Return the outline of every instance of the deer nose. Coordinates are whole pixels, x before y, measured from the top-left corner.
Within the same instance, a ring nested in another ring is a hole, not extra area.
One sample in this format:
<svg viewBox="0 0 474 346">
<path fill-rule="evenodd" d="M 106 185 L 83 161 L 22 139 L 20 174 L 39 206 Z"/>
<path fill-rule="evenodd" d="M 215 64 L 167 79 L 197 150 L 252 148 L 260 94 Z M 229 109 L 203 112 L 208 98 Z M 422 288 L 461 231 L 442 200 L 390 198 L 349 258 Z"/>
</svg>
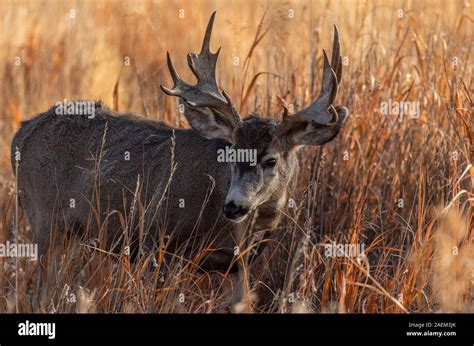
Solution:
<svg viewBox="0 0 474 346">
<path fill-rule="evenodd" d="M 226 203 L 223 208 L 223 212 L 226 218 L 231 219 L 236 219 L 248 213 L 249 209 L 235 204 L 234 201 L 229 201 L 231 202 Z"/>
</svg>

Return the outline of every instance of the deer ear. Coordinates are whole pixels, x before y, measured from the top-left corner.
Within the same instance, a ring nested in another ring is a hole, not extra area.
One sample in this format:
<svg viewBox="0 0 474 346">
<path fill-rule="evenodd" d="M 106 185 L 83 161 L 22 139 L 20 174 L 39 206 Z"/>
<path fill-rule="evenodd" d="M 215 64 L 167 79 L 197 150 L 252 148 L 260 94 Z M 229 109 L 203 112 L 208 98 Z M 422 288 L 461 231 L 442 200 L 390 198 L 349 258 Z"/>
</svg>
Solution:
<svg viewBox="0 0 474 346">
<path fill-rule="evenodd" d="M 206 107 L 200 108 L 195 108 L 185 104 L 184 114 L 191 127 L 202 136 L 209 139 L 218 138 L 222 138 L 232 142 L 232 136 L 234 128 L 233 124 L 218 112 Z"/>
<path fill-rule="evenodd" d="M 301 120 L 295 121 L 290 117 L 282 121 L 277 132 L 278 136 L 286 139 L 286 141 L 292 145 L 304 145 L 319 146 L 331 141 L 337 136 L 348 114 L 348 109 L 345 107 L 335 107 L 337 114 L 337 121 L 323 125 L 317 123 L 312 121 Z"/>
</svg>

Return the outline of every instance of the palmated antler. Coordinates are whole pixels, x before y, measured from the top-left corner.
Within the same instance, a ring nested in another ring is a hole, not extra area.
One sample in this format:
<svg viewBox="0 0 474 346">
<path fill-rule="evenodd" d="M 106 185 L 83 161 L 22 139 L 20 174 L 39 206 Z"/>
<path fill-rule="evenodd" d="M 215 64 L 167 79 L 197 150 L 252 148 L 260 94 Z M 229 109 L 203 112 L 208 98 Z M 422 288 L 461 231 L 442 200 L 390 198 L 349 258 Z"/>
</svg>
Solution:
<svg viewBox="0 0 474 346">
<path fill-rule="evenodd" d="M 218 112 L 235 127 L 241 120 L 239 114 L 231 100 L 230 96 L 224 91 L 219 89 L 216 79 L 216 65 L 220 49 L 215 53 L 210 52 L 210 41 L 215 14 L 215 11 L 211 16 L 206 30 L 202 46 L 201 52 L 198 54 L 189 53 L 187 57 L 189 67 L 197 79 L 197 85 L 191 85 L 182 80 L 178 74 L 173 64 L 169 53 L 167 53 L 167 61 L 169 70 L 174 84 L 172 90 L 161 84 L 161 89 L 168 95 L 180 97 L 190 106 L 194 108 L 206 107 L 210 109 L 214 112 Z"/>
</svg>

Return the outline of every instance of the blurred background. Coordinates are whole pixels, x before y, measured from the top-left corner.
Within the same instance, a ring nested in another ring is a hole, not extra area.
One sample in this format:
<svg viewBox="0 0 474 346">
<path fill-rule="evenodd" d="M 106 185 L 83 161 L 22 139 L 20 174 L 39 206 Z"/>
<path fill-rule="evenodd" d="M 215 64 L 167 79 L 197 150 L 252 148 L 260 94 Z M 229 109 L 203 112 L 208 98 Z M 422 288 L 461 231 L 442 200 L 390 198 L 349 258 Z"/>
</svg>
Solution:
<svg viewBox="0 0 474 346">
<path fill-rule="evenodd" d="M 305 253 L 306 284 L 297 288 L 304 297 L 312 297 L 312 311 L 334 310 L 341 311 L 402 312 L 395 299 L 409 311 L 456 311 L 472 309 L 472 272 L 472 252 L 472 221 L 474 174 L 474 119 L 472 111 L 473 71 L 473 6 L 469 0 L 410 1 L 406 0 L 358 1 L 353 0 L 297 1 L 220 1 L 50 0 L 24 1 L 0 0 L 0 77 L 0 184 L 4 198 L 0 202 L 0 230 L 5 238 L 12 211 L 13 182 L 10 163 L 10 141 L 20 122 L 48 109 L 57 101 L 65 99 L 100 99 L 119 112 L 132 112 L 176 126 L 188 126 L 177 110 L 176 99 L 164 96 L 159 87 L 160 83 L 172 86 L 166 64 L 166 51 L 170 52 L 179 73 L 186 81 L 195 81 L 186 63 L 187 52 L 199 53 L 205 28 L 212 11 L 217 11 L 211 46 L 212 51 L 222 48 L 217 68 L 218 83 L 231 95 L 242 115 L 253 113 L 280 118 L 284 99 L 296 111 L 318 96 L 322 67 L 322 48 L 331 51 L 334 24 L 338 25 L 344 66 L 337 102 L 350 108 L 350 116 L 337 140 L 322 149 L 310 148 L 303 151 L 299 193 L 304 226 L 312 231 L 318 241 L 332 240 L 367 243 L 372 282 L 357 265 L 344 259 L 323 260 L 314 252 Z M 442 223 L 448 238 L 444 251 L 450 251 L 450 243 L 465 249 L 464 256 L 447 263 L 435 262 L 433 230 L 438 222 L 432 211 L 438 206 L 456 211 L 454 219 L 463 231 L 455 236 L 448 227 L 454 223 Z M 420 107 L 417 118 L 394 110 L 383 113 L 381 103 L 411 102 Z"/>
<path fill-rule="evenodd" d="M 191 82 L 194 78 L 186 64 L 186 53 L 200 50 L 204 30 L 211 13 L 216 9 L 217 15 L 211 44 L 214 50 L 222 46 L 218 67 L 218 79 L 222 88 L 229 92 L 244 114 L 255 112 L 266 115 L 280 114 L 281 108 L 277 96 L 296 99 L 295 106 L 306 103 L 318 93 L 323 47 L 330 52 L 334 23 L 339 27 L 345 66 L 340 99 L 350 103 L 353 114 L 358 115 L 358 104 L 389 97 L 422 101 L 425 109 L 450 101 L 447 92 L 453 57 L 458 57 L 458 74 L 464 75 L 468 84 L 473 68 L 468 59 L 472 48 L 472 7 L 468 1 L 292 1 L 133 1 L 129 0 L 75 1 L 53 0 L 21 1 L 1 0 L 0 72 L 2 77 L 2 100 L 1 129 L 6 138 L 18 121 L 48 109 L 56 101 L 65 99 L 100 99 L 121 111 L 134 112 L 173 123 L 178 121 L 174 99 L 166 98 L 159 88 L 160 83 L 170 84 L 165 57 L 169 50 L 181 75 Z"/>
</svg>

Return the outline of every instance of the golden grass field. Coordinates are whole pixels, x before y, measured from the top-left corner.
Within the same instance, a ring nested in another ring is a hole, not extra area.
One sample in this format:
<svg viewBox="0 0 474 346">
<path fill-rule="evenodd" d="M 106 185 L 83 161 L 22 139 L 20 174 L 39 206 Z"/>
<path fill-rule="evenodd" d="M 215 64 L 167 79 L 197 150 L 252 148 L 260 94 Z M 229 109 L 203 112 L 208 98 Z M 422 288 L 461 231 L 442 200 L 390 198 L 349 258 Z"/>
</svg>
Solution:
<svg viewBox="0 0 474 346">
<path fill-rule="evenodd" d="M 217 69 L 219 84 L 230 94 L 244 116 L 251 113 L 280 118 L 283 99 L 297 110 L 318 95 L 322 69 L 322 49 L 331 50 L 333 23 L 339 27 L 343 62 L 343 75 L 337 102 L 349 107 L 350 115 L 340 135 L 325 147 L 303 149 L 295 208 L 289 210 L 281 231 L 292 236 L 288 246 L 279 248 L 258 277 L 265 278 L 265 270 L 281 264 L 288 275 L 272 305 L 259 309 L 255 296 L 233 311 L 376 313 L 446 312 L 474 312 L 474 189 L 473 38 L 474 4 L 467 0 L 399 1 L 240 1 L 114 1 L 26 1 L 0 0 L 0 74 L 2 78 L 0 98 L 0 244 L 14 238 L 15 210 L 15 190 L 10 158 L 10 142 L 20 122 L 48 109 L 57 101 L 65 99 L 100 99 L 118 111 L 135 113 L 179 127 L 189 126 L 177 110 L 176 101 L 160 92 L 159 84 L 171 85 L 166 63 L 166 50 L 171 52 L 175 65 L 185 80 L 193 80 L 185 59 L 187 52 L 198 52 L 209 15 L 217 10 L 211 49 L 222 47 Z M 146 260 L 133 264 L 123 256 L 116 257 L 67 243 L 45 262 L 46 271 L 38 279 L 35 262 L 0 257 L 0 312 L 229 312 L 225 274 L 200 273 L 188 266 L 166 274 L 146 273 Z M 332 242 L 348 244 L 365 243 L 366 258 L 326 257 L 324 244 Z M 420 107 L 419 116 L 383 112 L 383 105 L 410 102 Z M 34 241 L 21 209 L 19 215 L 19 241 Z"/>
</svg>

